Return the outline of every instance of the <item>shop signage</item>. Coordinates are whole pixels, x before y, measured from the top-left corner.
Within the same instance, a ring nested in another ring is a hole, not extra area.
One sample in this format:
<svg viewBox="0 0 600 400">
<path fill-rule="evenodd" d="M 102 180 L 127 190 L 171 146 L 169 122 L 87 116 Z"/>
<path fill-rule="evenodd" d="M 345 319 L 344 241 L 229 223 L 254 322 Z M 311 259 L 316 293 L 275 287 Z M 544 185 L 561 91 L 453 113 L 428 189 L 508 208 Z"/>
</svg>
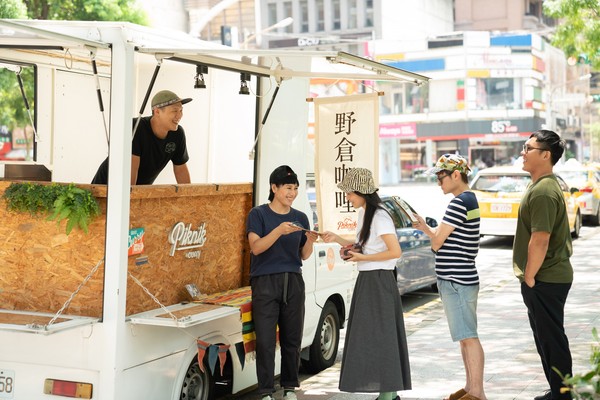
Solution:
<svg viewBox="0 0 600 400">
<path fill-rule="evenodd" d="M 518 132 L 518 126 L 512 124 L 510 120 L 495 120 L 491 122 L 491 132 L 494 133 L 513 133 Z"/>
<path fill-rule="evenodd" d="M 388 123 L 379 125 L 379 138 L 397 138 L 412 139 L 416 138 L 417 132 L 416 123 Z"/>
<path fill-rule="evenodd" d="M 185 256 L 187 258 L 200 258 L 201 251 L 193 249 L 198 249 L 204 245 L 207 239 L 206 234 L 206 222 L 199 225 L 196 229 L 192 229 L 192 224 L 190 223 L 186 225 L 184 222 L 177 222 L 171 230 L 168 237 L 168 240 L 171 245 L 169 256 L 174 256 L 176 251 L 186 251 Z"/>
<path fill-rule="evenodd" d="M 128 256 L 136 255 L 142 253 L 144 249 L 144 228 L 134 228 L 129 230 L 128 241 Z"/>
<path fill-rule="evenodd" d="M 318 202 L 319 227 L 323 230 L 332 231 L 343 236 L 354 237 L 356 229 L 358 214 L 343 192 L 337 186 L 343 179 L 347 171 L 358 166 L 372 170 L 376 183 L 378 175 L 379 136 L 378 135 L 379 123 L 378 94 L 372 93 L 348 96 L 315 98 L 315 180 Z"/>
<path fill-rule="evenodd" d="M 297 41 L 297 46 L 300 47 L 311 46 L 315 46 L 320 44 L 320 40 L 319 38 L 307 37 L 299 37 Z"/>
</svg>

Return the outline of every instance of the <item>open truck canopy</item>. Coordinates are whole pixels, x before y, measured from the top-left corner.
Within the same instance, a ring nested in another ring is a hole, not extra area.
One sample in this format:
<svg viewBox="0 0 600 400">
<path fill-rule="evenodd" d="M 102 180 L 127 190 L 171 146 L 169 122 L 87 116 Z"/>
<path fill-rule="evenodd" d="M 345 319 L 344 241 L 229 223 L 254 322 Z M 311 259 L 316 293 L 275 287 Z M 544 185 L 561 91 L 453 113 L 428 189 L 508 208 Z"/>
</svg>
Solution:
<svg viewBox="0 0 600 400">
<path fill-rule="evenodd" d="M 59 57 L 65 56 L 76 61 L 76 55 L 87 59 L 90 51 L 95 52 L 100 49 L 109 49 L 112 45 L 104 40 L 100 27 L 111 28 L 122 28 L 125 40 L 135 45 L 135 50 L 141 53 L 152 54 L 159 60 L 168 59 L 237 72 L 244 72 L 263 77 L 271 76 L 280 81 L 294 77 L 392 81 L 407 82 L 420 85 L 429 81 L 427 77 L 344 52 L 318 51 L 309 51 L 237 50 L 195 39 L 181 32 L 165 31 L 164 35 L 157 34 L 157 31 L 127 23 L 103 22 L 94 22 L 95 28 L 91 28 L 89 23 L 77 22 L 27 20 L 0 20 L 0 37 L 2 41 L 1 47 L 21 48 L 23 51 L 56 53 Z M 289 68 L 281 61 L 281 57 L 293 57 L 312 58 L 309 68 Z"/>
<path fill-rule="evenodd" d="M 211 271 L 224 271 L 223 264 L 243 269 L 232 257 L 245 255 L 243 221 L 253 203 L 261 203 L 268 190 L 268 173 L 282 161 L 294 165 L 299 177 L 303 177 L 308 144 L 308 109 L 309 77 L 333 80 L 386 81 L 419 85 L 428 82 L 426 77 L 342 52 L 274 51 L 237 50 L 198 40 L 180 32 L 155 30 L 126 23 L 0 20 L 0 66 L 19 75 L 22 68 L 34 69 L 35 99 L 36 154 L 34 160 L 25 163 L 42 165 L 50 169 L 52 182 L 89 182 L 98 164 L 109 155 L 109 185 L 101 188 L 106 215 L 92 248 L 89 238 L 72 252 L 85 253 L 96 266 L 89 271 L 90 261 L 67 260 L 60 265 L 72 275 L 65 291 L 71 296 L 59 311 L 55 303 L 48 304 L 43 314 L 37 301 L 19 311 L 9 310 L 12 321 L 31 321 L 30 315 L 56 323 L 17 323 L 0 330 L 2 341 L 20 344 L 0 359 L 0 369 L 36 376 L 29 383 L 71 368 L 69 382 L 94 382 L 100 399 L 161 398 L 179 398 L 197 355 L 195 337 L 215 343 L 238 343 L 241 335 L 238 311 L 218 307 L 188 315 L 188 306 L 179 303 L 180 280 L 174 286 L 170 268 L 163 271 L 164 280 L 157 279 L 157 269 L 146 269 L 128 257 L 128 234 L 131 227 L 152 226 L 154 238 L 160 236 L 160 245 L 147 246 L 151 260 L 162 260 L 165 247 L 164 227 L 208 214 L 206 203 L 219 207 L 211 221 L 221 221 L 226 212 L 236 226 L 215 230 L 214 238 L 203 251 L 210 255 Z M 193 94 L 196 99 L 187 109 L 192 117 L 185 120 L 189 148 L 192 139 L 197 180 L 190 185 L 163 187 L 130 187 L 132 114 L 137 110 L 142 114 L 155 82 L 179 93 Z M 330 311 L 338 308 L 326 305 L 332 292 L 338 298 L 340 309 L 351 300 L 352 272 L 350 268 L 328 268 L 329 254 L 334 262 L 333 244 L 321 243 L 303 273 L 312 282 L 305 322 L 309 320 L 308 346 Z M 62 313 L 76 294 L 83 307 L 89 306 L 72 283 L 85 282 L 103 262 L 103 277 L 85 287 L 93 303 L 95 313 L 81 311 L 81 318 L 71 318 Z M 233 379 L 234 393 L 255 383 L 251 371 L 234 362 L 241 379 Z M 210 70 L 205 92 L 192 92 L 192 72 Z M 188 197 L 194 194 L 229 197 L 222 204 L 202 199 L 203 207 L 192 209 Z M 238 96 L 241 75 L 253 75 L 253 96 Z M 129 266 L 135 274 L 149 275 L 142 288 L 128 288 Z M 142 205 L 150 216 L 164 213 L 166 222 L 161 226 L 140 217 Z M 42 285 L 53 288 L 36 269 L 39 282 L 19 290 Z M 210 245 L 229 257 L 224 261 L 208 252 Z M 169 288 L 157 297 L 143 287 Z M 146 201 L 154 188 L 160 207 Z M 256 158 L 250 161 L 247 153 L 254 141 Z M 128 304 L 127 295 L 138 292 L 140 297 Z M 98 94 L 102 123 L 94 106 Z M 35 394 L 37 385 L 29 385 L 22 389 Z M 298 209 L 310 210 L 306 197 Z M 240 231 L 239 239 L 231 240 L 231 233 Z M 212 281 L 223 281 L 222 275 L 214 274 Z M 168 206 L 173 200 L 186 206 Z M 52 271 L 56 280 L 65 276 Z M 108 115 L 104 114 L 103 100 L 107 105 Z M 273 107 L 268 124 L 263 123 Z M 314 354 L 323 354 L 318 345 Z M 225 175 L 234 169 L 237 175 Z M 26 262 L 35 268 L 38 262 Z M 157 386 L 145 384 L 160 381 Z"/>
</svg>

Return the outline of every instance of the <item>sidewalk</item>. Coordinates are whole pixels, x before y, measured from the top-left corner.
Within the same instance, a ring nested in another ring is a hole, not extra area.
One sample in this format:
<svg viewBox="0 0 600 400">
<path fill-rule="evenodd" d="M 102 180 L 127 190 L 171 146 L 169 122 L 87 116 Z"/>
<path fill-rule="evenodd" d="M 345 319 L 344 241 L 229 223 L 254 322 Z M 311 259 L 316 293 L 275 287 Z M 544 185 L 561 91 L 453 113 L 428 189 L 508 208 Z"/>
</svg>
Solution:
<svg viewBox="0 0 600 400">
<path fill-rule="evenodd" d="M 477 263 L 482 266 L 486 263 L 490 266 L 481 273 L 481 286 L 478 308 L 479 334 L 486 358 L 485 375 L 485 388 L 488 399 L 493 400 L 524 399 L 531 400 L 548 388 L 533 340 L 518 283 L 512 272 L 512 250 L 496 250 L 493 259 L 478 258 Z M 413 390 L 400 392 L 402 400 L 442 399 L 464 385 L 464 370 L 458 344 L 451 342 L 441 304 L 439 298 L 405 315 L 410 355 Z M 600 328 L 600 267 L 598 261 L 600 257 L 600 230 L 587 230 L 588 236 L 574 241 L 574 254 L 572 261 L 575 271 L 575 280 L 568 299 L 565 314 L 565 324 L 573 358 L 573 373 L 589 371 L 591 337 L 592 327 Z M 299 400 L 344 400 L 375 399 L 376 394 L 351 394 L 339 392 L 337 385 L 339 377 L 339 362 L 333 367 L 302 382 L 301 390 L 297 392 Z"/>
</svg>

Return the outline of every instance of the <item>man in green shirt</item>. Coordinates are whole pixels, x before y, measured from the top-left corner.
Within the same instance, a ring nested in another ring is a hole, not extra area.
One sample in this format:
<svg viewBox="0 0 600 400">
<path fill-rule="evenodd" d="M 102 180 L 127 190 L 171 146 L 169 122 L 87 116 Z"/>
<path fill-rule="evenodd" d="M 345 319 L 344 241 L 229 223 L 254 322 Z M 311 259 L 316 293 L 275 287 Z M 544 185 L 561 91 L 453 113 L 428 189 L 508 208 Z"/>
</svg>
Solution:
<svg viewBox="0 0 600 400">
<path fill-rule="evenodd" d="M 521 293 L 526 307 L 537 350 L 540 356 L 544 372 L 550 388 L 545 394 L 535 397 L 535 400 L 543 400 L 572 399 L 569 392 L 561 393 L 560 388 L 564 386 L 560 377 L 552 368 L 558 369 L 563 375 L 572 375 L 572 361 L 568 339 L 564 330 L 564 308 L 573 278 L 573 271 L 570 261 L 572 253 L 572 245 L 564 196 L 552 169 L 564 152 L 565 142 L 555 132 L 547 130 L 538 130 L 532 134 L 523 147 L 521 154 L 523 158 L 523 170 L 529 172 L 532 180 L 520 203 L 517 226 L 513 248 L 513 266 L 515 274 L 521 283 Z"/>
</svg>

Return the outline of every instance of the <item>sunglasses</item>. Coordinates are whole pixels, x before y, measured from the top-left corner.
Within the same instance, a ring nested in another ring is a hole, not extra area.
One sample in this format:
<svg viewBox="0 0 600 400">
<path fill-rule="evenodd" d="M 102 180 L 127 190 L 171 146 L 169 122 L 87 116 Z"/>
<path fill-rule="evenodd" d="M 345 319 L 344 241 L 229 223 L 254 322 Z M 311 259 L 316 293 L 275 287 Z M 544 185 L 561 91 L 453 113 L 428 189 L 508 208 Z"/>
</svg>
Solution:
<svg viewBox="0 0 600 400">
<path fill-rule="evenodd" d="M 442 182 L 445 177 L 449 177 L 451 174 L 452 173 L 448 174 L 450 173 L 447 173 L 443 174 L 437 175 L 437 179 L 439 183 L 443 183 Z"/>
</svg>

